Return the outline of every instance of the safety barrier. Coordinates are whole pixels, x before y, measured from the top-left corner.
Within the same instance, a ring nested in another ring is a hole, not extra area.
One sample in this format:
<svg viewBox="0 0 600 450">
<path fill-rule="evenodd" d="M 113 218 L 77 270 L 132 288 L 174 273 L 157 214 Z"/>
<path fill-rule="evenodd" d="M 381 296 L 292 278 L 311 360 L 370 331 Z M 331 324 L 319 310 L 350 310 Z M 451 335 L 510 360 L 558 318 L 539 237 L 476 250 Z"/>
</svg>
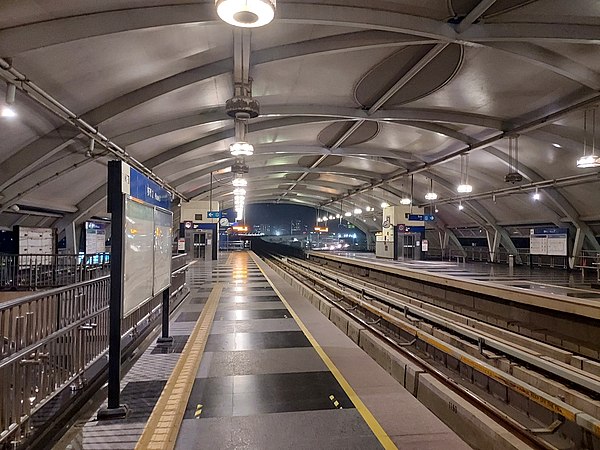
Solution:
<svg viewBox="0 0 600 450">
<path fill-rule="evenodd" d="M 20 441 L 31 432 L 30 420 L 33 414 L 46 404 L 65 388 L 70 387 L 75 391 L 86 383 L 84 371 L 106 354 L 108 347 L 110 283 L 110 276 L 103 277 L 32 295 L 0 305 L 0 446 Z M 162 295 L 158 295 L 123 319 L 121 325 L 122 336 L 130 343 L 148 327 L 160 322 Z M 173 257 L 172 271 L 171 304 L 178 300 L 185 287 L 186 254 Z"/>
<path fill-rule="evenodd" d="M 32 290 L 65 286 L 100 277 L 108 274 L 110 269 L 110 254 L 102 253 L 91 255 L 72 255 L 68 254 L 42 255 L 33 254 L 21 255 L 12 255 L 6 254 L 0 255 L 0 289 L 21 290 Z"/>
</svg>

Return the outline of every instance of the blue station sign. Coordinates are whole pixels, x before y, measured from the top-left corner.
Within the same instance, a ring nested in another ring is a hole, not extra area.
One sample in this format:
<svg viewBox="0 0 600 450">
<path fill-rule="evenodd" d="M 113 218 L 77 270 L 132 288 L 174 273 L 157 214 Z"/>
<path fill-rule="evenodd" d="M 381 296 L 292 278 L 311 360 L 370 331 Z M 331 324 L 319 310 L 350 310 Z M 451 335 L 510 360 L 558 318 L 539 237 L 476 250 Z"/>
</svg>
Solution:
<svg viewBox="0 0 600 450">
<path fill-rule="evenodd" d="M 166 209 L 170 209 L 171 201 L 171 194 L 157 183 L 141 173 L 134 168 L 129 167 L 129 195 L 137 199 L 152 205 Z"/>
<path fill-rule="evenodd" d="M 220 211 L 208 211 L 207 214 L 207 218 L 212 219 L 219 219 L 223 216 L 222 215 Z"/>
<path fill-rule="evenodd" d="M 405 217 L 410 221 L 418 221 L 431 222 L 435 220 L 435 216 L 433 215 L 413 214 L 406 214 Z"/>
</svg>

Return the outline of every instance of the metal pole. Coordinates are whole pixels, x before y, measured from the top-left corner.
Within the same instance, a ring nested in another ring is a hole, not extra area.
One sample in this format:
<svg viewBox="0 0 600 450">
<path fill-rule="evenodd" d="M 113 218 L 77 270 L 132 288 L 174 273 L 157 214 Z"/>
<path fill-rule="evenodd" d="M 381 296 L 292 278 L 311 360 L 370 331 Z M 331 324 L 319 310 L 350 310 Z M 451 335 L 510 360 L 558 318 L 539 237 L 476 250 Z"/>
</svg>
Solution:
<svg viewBox="0 0 600 450">
<path fill-rule="evenodd" d="M 121 346 L 121 324 L 123 300 L 124 274 L 124 241 L 125 197 L 122 191 L 122 161 L 109 161 L 108 168 L 108 201 L 109 211 L 112 215 L 111 226 L 112 239 L 111 256 L 111 277 L 109 317 L 109 357 L 108 380 L 108 407 L 98 410 L 98 420 L 107 420 L 127 417 L 128 407 L 120 404 Z"/>
<path fill-rule="evenodd" d="M 162 335 L 157 339 L 157 343 L 165 345 L 169 345 L 173 343 L 173 337 L 169 336 L 169 326 L 170 304 L 170 289 L 168 288 L 162 292 Z"/>
</svg>

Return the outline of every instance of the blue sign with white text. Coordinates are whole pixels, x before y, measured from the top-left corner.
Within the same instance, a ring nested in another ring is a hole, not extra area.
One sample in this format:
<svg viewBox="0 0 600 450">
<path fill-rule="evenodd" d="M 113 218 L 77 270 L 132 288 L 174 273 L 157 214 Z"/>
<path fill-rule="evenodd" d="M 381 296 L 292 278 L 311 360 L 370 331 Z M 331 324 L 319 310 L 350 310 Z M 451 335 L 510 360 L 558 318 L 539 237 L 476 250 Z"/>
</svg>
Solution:
<svg viewBox="0 0 600 450">
<path fill-rule="evenodd" d="M 208 211 L 207 216 L 210 219 L 220 219 L 221 217 L 221 212 L 219 211 Z"/>
<path fill-rule="evenodd" d="M 411 221 L 421 221 L 430 222 L 435 220 L 435 219 L 434 215 L 413 214 L 408 214 L 407 213 L 406 218 Z"/>
<path fill-rule="evenodd" d="M 534 230 L 533 234 L 536 235 L 567 235 L 570 231 L 566 228 L 555 228 L 553 227 L 545 228 L 538 227 L 533 229 Z"/>
<path fill-rule="evenodd" d="M 149 204 L 169 210 L 171 201 L 171 194 L 157 183 L 147 177 L 132 167 L 130 170 L 130 195 Z"/>
</svg>

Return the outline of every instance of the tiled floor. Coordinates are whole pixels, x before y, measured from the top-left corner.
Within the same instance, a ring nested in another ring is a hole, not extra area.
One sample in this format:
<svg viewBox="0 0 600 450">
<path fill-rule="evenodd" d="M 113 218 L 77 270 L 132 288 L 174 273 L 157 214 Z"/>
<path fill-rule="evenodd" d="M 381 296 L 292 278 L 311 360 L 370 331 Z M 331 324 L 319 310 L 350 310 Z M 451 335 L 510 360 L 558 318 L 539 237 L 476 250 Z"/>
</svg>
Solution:
<svg viewBox="0 0 600 450">
<path fill-rule="evenodd" d="M 147 420 L 179 358 L 215 282 L 226 283 L 194 383 L 176 445 L 179 450 L 198 449 L 376 449 L 382 446 L 355 406 L 284 304 L 277 295 L 248 253 L 223 254 L 218 262 L 197 264 L 190 271 L 188 282 L 192 295 L 170 326 L 175 342 L 170 348 L 152 344 L 122 381 L 122 400 L 133 409 L 127 420 L 98 422 L 95 413 L 90 420 L 78 424 L 78 433 L 69 443 L 55 448 L 75 450 L 133 449 L 142 433 Z M 468 447 L 305 299 L 271 271 L 270 277 L 320 345 L 399 448 L 415 450 L 463 450 Z"/>
<path fill-rule="evenodd" d="M 247 253 L 238 253 L 231 257 L 231 270 L 222 268 L 215 272 L 221 282 L 228 276 L 228 284 L 223 292 L 194 386 L 187 406 L 183 425 L 176 444 L 178 449 L 194 448 L 194 443 L 202 441 L 202 448 L 292 448 L 311 448 L 381 448 L 380 444 L 337 381 L 312 346 L 291 315 Z M 336 427 L 345 429 L 345 433 L 330 433 Z M 279 427 L 286 423 L 290 425 L 285 430 Z"/>
</svg>

